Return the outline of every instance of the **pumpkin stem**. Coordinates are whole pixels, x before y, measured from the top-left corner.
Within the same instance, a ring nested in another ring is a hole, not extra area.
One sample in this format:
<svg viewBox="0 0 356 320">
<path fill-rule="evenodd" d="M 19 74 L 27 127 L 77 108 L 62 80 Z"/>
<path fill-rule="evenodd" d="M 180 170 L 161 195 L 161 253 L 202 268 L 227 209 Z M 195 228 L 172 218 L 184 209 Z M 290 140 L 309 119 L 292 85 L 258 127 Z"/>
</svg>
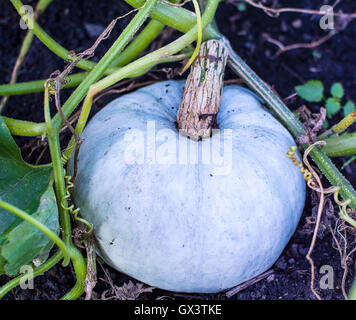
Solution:
<svg viewBox="0 0 356 320">
<path fill-rule="evenodd" d="M 212 130 L 215 126 L 220 104 L 223 85 L 223 77 L 228 55 L 228 51 L 221 40 L 208 40 L 202 44 L 198 55 L 193 64 L 185 85 L 183 97 L 177 115 L 178 128 L 181 134 L 188 136 L 194 140 L 198 140 L 210 137 Z"/>
</svg>

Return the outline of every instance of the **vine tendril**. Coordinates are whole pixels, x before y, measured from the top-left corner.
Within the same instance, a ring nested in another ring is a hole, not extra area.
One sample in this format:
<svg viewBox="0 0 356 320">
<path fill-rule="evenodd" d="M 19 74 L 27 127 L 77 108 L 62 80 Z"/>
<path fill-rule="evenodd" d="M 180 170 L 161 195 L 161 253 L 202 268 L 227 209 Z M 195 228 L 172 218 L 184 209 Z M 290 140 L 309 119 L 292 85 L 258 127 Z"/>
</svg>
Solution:
<svg viewBox="0 0 356 320">
<path fill-rule="evenodd" d="M 295 152 L 295 150 L 298 148 L 295 146 L 291 146 L 289 151 L 286 153 L 287 157 L 291 159 L 294 165 L 298 166 L 300 169 L 300 170 L 302 174 L 303 172 L 305 181 L 307 181 L 311 179 L 312 177 L 312 175 L 309 170 L 305 168 L 302 162 L 298 160 L 297 156 Z"/>
<path fill-rule="evenodd" d="M 78 215 L 80 211 L 79 207 L 75 208 L 75 205 L 73 204 L 67 206 L 66 207 L 65 202 L 71 199 L 71 195 L 69 189 L 74 188 L 74 185 L 71 179 L 73 178 L 69 175 L 66 175 L 65 169 L 64 172 L 64 176 L 66 183 L 65 191 L 65 195 L 62 200 L 61 205 L 63 209 L 68 211 L 71 215 L 73 215 L 74 220 L 78 221 L 84 224 L 87 228 L 86 235 L 88 235 L 92 232 L 93 228 L 93 225 L 84 219 L 79 217 Z"/>
<path fill-rule="evenodd" d="M 302 162 L 298 160 L 295 151 L 298 148 L 295 146 L 291 146 L 289 151 L 286 153 L 287 157 L 291 159 L 293 163 L 300 168 L 300 172 L 304 174 L 304 178 L 307 182 L 308 186 L 315 191 L 320 193 L 327 194 L 334 193 L 334 199 L 335 203 L 339 206 L 339 216 L 344 220 L 356 228 L 356 222 L 353 218 L 352 219 L 348 213 L 349 210 L 351 213 L 351 209 L 347 207 L 352 202 L 351 199 L 341 200 L 339 199 L 340 187 L 338 186 L 333 186 L 327 189 L 323 189 L 317 188 L 314 179 L 313 174 L 306 168 L 304 166 Z"/>
</svg>

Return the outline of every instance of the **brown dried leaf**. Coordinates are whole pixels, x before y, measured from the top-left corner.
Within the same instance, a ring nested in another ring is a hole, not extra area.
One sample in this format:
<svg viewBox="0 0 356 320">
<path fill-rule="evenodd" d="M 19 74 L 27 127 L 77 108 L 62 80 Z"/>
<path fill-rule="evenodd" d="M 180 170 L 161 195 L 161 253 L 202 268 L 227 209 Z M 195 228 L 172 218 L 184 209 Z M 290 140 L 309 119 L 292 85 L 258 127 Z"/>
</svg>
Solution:
<svg viewBox="0 0 356 320">
<path fill-rule="evenodd" d="M 302 135 L 298 137 L 298 142 L 305 144 L 312 144 L 317 136 L 319 131 L 323 128 L 323 124 L 326 118 L 326 109 L 322 107 L 320 109 L 320 113 L 311 113 L 311 112 L 304 104 L 302 107 L 298 108 L 297 112 L 300 114 L 301 119 L 303 123 L 306 128 L 307 133 L 306 135 Z"/>
<path fill-rule="evenodd" d="M 119 300 L 135 300 L 143 293 L 148 292 L 152 292 L 154 288 L 155 287 L 144 287 L 144 284 L 140 283 L 134 283 L 130 280 L 128 283 L 124 283 L 124 285 L 120 287 L 116 286 L 115 285 L 115 290 L 116 298 Z"/>
</svg>

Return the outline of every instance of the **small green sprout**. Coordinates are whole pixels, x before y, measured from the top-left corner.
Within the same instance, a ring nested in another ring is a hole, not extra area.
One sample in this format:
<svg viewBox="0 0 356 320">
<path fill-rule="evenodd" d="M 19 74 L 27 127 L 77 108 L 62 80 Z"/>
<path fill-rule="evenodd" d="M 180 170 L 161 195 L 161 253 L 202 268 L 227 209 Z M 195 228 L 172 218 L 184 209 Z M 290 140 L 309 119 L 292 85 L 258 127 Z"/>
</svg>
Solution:
<svg viewBox="0 0 356 320">
<path fill-rule="evenodd" d="M 324 84 L 319 80 L 309 80 L 303 84 L 295 87 L 296 92 L 300 97 L 308 102 L 317 103 L 325 101 L 325 106 L 327 113 L 327 119 L 331 119 L 343 109 L 343 116 L 345 117 L 356 109 L 354 102 L 349 99 L 344 106 L 342 103 L 342 101 L 345 95 L 344 87 L 340 82 L 336 82 L 332 84 L 330 91 L 330 96 L 324 96 Z M 326 119 L 323 125 L 325 129 L 329 127 L 329 123 Z"/>
<path fill-rule="evenodd" d="M 344 95 L 344 89 L 341 83 L 337 82 L 333 84 L 330 91 L 332 96 L 335 98 L 340 99 L 342 99 Z"/>
<path fill-rule="evenodd" d="M 319 80 L 310 80 L 305 83 L 302 85 L 294 87 L 296 91 L 300 97 L 309 102 L 320 102 L 323 100 L 324 94 L 323 96 L 324 91 L 324 87 L 323 83 Z"/>
<path fill-rule="evenodd" d="M 238 2 L 237 7 L 238 11 L 242 12 L 246 11 L 247 8 L 245 3 L 243 2 L 239 3 Z"/>
<path fill-rule="evenodd" d="M 314 50 L 312 53 L 312 54 L 315 59 L 319 59 L 323 56 L 322 55 L 319 51 Z"/>
<path fill-rule="evenodd" d="M 346 116 L 352 112 L 356 110 L 355 105 L 353 101 L 349 100 L 344 106 L 343 108 L 344 114 L 344 116 Z"/>
<path fill-rule="evenodd" d="M 329 97 L 331 98 L 327 98 L 325 105 L 327 112 L 327 118 L 330 119 L 335 115 L 341 110 L 341 103 L 339 99 L 335 97 Z"/>
</svg>

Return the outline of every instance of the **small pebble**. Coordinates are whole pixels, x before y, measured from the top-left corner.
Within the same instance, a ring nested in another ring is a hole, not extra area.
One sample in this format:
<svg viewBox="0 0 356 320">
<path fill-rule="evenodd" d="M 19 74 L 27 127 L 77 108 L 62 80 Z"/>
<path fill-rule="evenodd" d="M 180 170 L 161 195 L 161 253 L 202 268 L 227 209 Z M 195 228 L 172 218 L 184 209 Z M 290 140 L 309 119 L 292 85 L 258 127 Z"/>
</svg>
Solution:
<svg viewBox="0 0 356 320">
<path fill-rule="evenodd" d="M 274 282 L 275 276 L 276 275 L 272 274 L 271 275 L 266 278 L 268 279 L 266 279 L 268 283 L 272 282 L 273 280 Z"/>
<path fill-rule="evenodd" d="M 292 26 L 297 29 L 301 28 L 303 24 L 302 20 L 301 19 L 297 19 L 292 22 Z"/>
<path fill-rule="evenodd" d="M 276 266 L 278 269 L 285 270 L 286 270 L 287 266 L 287 264 L 284 257 L 282 257 L 276 262 Z"/>
<path fill-rule="evenodd" d="M 304 256 L 306 256 L 308 252 L 309 249 L 305 247 L 301 246 L 300 245 L 299 250 L 300 254 Z"/>
<path fill-rule="evenodd" d="M 288 26 L 285 21 L 282 21 L 281 26 L 281 28 L 283 32 L 287 32 L 288 30 Z"/>
</svg>

